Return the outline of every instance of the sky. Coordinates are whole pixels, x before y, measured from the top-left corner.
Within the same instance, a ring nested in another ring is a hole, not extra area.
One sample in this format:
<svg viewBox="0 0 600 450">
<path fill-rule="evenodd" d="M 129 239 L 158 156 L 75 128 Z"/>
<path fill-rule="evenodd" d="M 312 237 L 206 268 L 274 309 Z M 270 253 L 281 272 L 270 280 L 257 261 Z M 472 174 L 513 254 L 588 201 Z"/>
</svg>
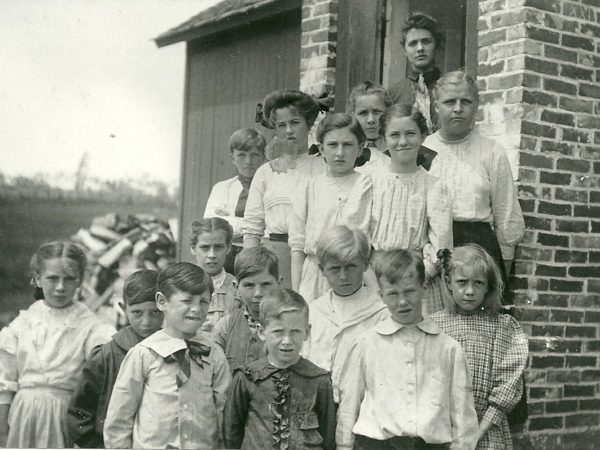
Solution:
<svg viewBox="0 0 600 450">
<path fill-rule="evenodd" d="M 185 43 L 179 43 L 159 49 L 152 39 L 219 1 L 211 0 L 0 0 L 0 15 L 4 24 L 0 29 L 0 60 L 2 64 L 0 79 L 0 172 L 8 176 L 44 174 L 55 175 L 75 173 L 83 156 L 87 155 L 90 176 L 106 179 L 137 178 L 147 177 L 169 183 L 178 182 L 182 132 L 183 93 L 185 56 Z"/>
</svg>

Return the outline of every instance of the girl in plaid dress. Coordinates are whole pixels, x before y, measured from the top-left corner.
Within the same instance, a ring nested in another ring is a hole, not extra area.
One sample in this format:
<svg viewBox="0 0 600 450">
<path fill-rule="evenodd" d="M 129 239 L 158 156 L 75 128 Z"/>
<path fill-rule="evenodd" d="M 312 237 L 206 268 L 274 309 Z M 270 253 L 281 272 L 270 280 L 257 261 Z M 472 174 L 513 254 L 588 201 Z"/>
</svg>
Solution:
<svg viewBox="0 0 600 450">
<path fill-rule="evenodd" d="M 528 354 L 528 340 L 517 321 L 510 315 L 502 314 L 501 302 L 503 286 L 501 273 L 491 256 L 478 244 L 469 244 L 455 248 L 453 252 L 446 250 L 440 251 L 445 279 L 445 309 L 429 316 L 441 329 L 459 342 L 465 351 L 472 378 L 476 411 L 480 426 L 477 449 L 513 449 L 506 413 L 513 409 L 521 397 L 523 388 L 522 377 Z"/>
</svg>

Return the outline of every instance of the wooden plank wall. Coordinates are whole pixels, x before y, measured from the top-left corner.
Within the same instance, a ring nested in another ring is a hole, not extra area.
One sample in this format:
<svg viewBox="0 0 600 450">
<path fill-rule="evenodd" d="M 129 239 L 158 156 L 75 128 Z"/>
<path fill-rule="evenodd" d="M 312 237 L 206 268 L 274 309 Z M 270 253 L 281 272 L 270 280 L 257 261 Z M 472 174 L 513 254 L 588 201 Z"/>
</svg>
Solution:
<svg viewBox="0 0 600 450">
<path fill-rule="evenodd" d="M 256 105 L 270 91 L 283 88 L 297 89 L 299 85 L 301 14 L 299 9 L 291 12 L 216 35 L 198 42 L 188 43 L 184 121 L 184 133 L 181 172 L 181 200 L 179 254 L 180 259 L 191 261 L 188 242 L 191 221 L 202 217 L 210 190 L 216 182 L 235 175 L 227 143 L 232 132 L 241 127 L 255 127 L 262 131 L 268 139 L 272 133 L 254 122 Z"/>
</svg>

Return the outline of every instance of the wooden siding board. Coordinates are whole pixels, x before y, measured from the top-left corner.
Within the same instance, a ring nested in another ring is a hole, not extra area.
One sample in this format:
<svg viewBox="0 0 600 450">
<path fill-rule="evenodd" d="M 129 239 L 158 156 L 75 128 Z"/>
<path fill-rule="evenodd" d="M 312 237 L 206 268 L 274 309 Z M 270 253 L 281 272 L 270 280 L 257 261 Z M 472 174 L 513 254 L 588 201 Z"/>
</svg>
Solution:
<svg viewBox="0 0 600 450">
<path fill-rule="evenodd" d="M 202 217 L 210 190 L 216 182 L 233 176 L 235 172 L 228 149 L 228 138 L 234 130 L 243 127 L 256 127 L 269 139 L 272 133 L 254 122 L 256 103 L 262 101 L 267 92 L 285 87 L 297 89 L 299 85 L 300 43 L 300 30 L 301 12 L 297 11 L 265 22 L 258 22 L 235 33 L 227 33 L 208 42 L 191 43 L 188 57 L 189 77 L 187 96 L 188 107 L 185 111 L 184 121 L 186 125 L 182 163 L 181 197 L 182 205 L 180 231 L 180 257 L 184 260 L 192 261 L 188 246 L 190 225 L 193 220 Z"/>
</svg>

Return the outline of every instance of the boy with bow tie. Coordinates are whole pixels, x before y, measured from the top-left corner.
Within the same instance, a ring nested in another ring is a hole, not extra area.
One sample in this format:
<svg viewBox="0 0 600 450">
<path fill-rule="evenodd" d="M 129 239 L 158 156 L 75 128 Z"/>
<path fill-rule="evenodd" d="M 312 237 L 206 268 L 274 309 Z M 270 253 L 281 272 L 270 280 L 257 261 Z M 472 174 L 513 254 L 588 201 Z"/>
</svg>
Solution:
<svg viewBox="0 0 600 450">
<path fill-rule="evenodd" d="M 196 332 L 206 317 L 213 289 L 211 278 L 200 268 L 194 264 L 182 262 L 170 265 L 159 273 L 156 297 L 157 306 L 164 314 L 164 328 L 138 344 L 127 354 L 118 375 L 108 409 L 104 431 L 104 439 L 107 448 L 218 448 L 222 446 L 222 415 L 227 391 L 231 382 L 231 377 L 225 356 L 220 348 L 211 344 L 210 338 Z"/>
</svg>

